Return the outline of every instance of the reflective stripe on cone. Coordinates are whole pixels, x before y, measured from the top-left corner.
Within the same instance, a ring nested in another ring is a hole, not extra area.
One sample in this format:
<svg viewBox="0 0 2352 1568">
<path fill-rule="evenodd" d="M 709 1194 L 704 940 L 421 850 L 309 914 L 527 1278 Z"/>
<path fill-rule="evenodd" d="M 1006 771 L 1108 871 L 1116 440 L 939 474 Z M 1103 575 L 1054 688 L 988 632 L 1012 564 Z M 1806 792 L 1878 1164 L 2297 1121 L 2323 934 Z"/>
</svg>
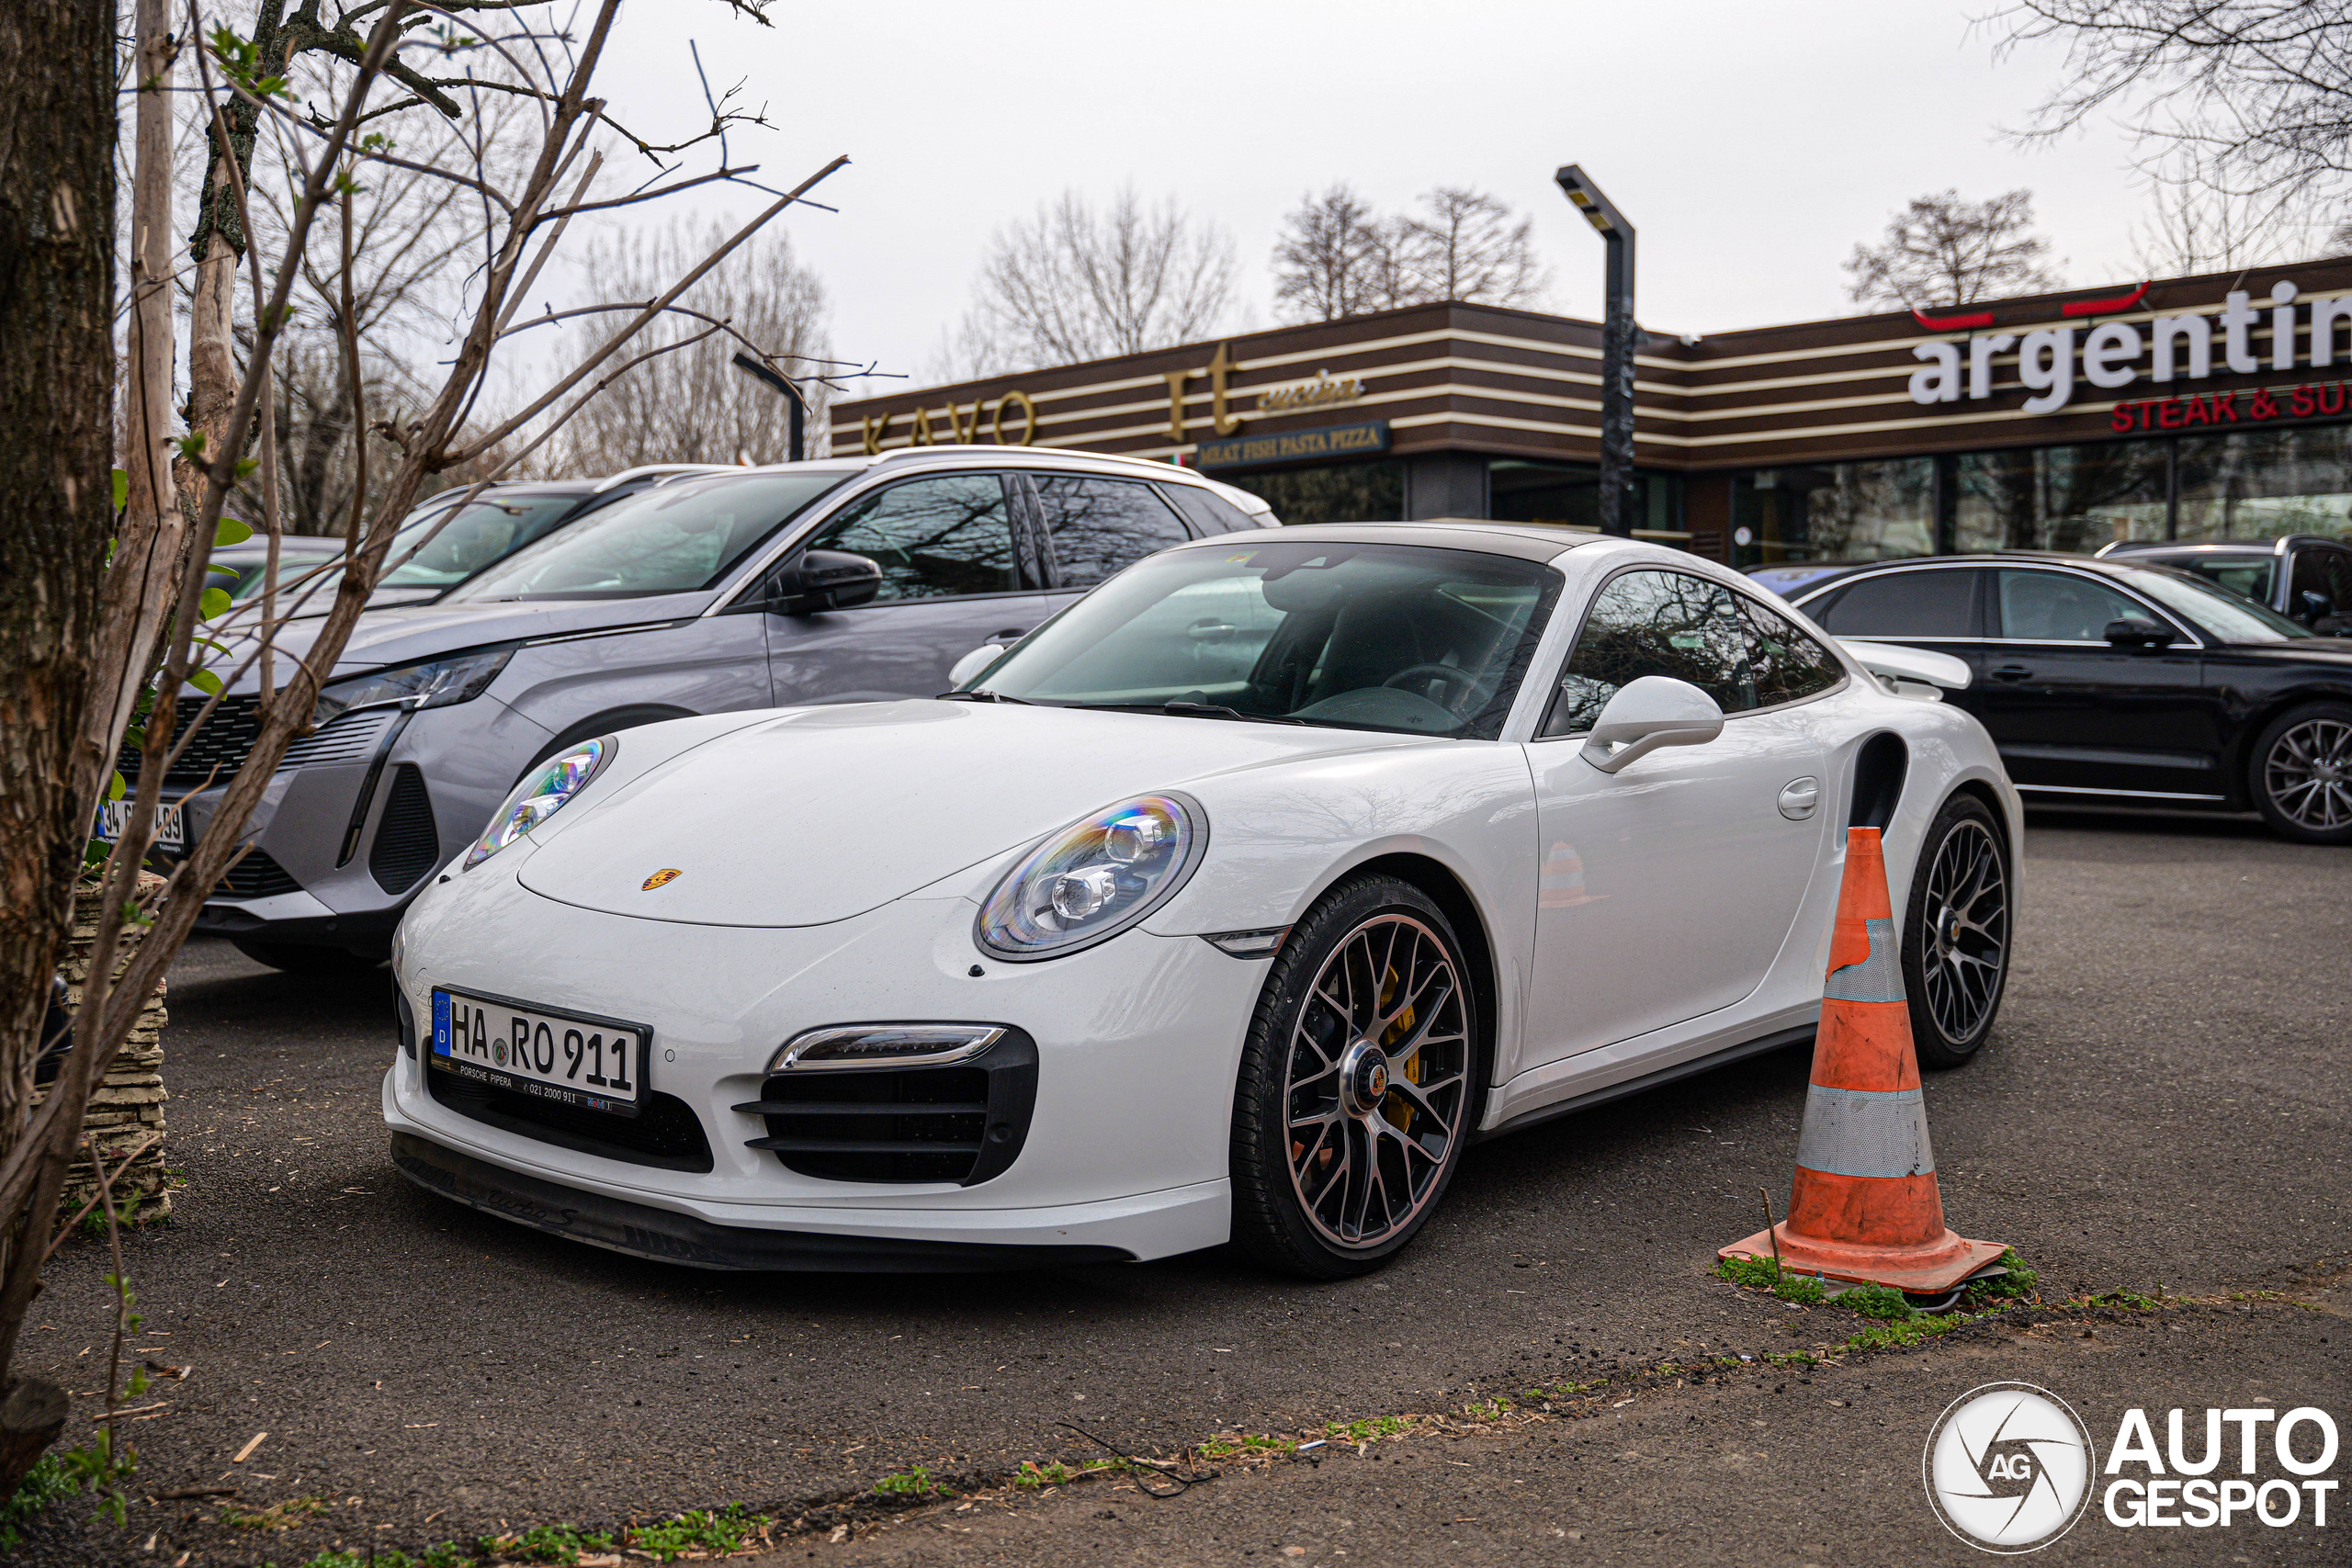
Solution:
<svg viewBox="0 0 2352 1568">
<path fill-rule="evenodd" d="M 1719 1257 L 1779 1258 L 1786 1269 L 1838 1280 L 1882 1283 L 1921 1293 L 1944 1292 L 2000 1257 L 2007 1246 L 1961 1237 L 1947 1227 L 1940 1204 L 1879 831 L 1851 828 L 1788 1217 L 1774 1227 L 1722 1249 Z"/>
</svg>

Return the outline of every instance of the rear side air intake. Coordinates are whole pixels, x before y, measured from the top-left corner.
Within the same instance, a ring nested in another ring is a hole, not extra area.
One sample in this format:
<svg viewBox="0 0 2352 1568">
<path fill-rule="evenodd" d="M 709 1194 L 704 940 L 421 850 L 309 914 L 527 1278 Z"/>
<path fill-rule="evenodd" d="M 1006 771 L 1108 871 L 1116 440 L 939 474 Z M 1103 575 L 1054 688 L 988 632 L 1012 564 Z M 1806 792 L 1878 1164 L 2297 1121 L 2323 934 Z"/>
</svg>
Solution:
<svg viewBox="0 0 2352 1568">
<path fill-rule="evenodd" d="M 1886 829 L 1900 800 L 1907 771 L 1907 747 L 1894 733 L 1882 733 L 1867 740 L 1859 751 L 1855 764 L 1849 826 Z"/>
</svg>

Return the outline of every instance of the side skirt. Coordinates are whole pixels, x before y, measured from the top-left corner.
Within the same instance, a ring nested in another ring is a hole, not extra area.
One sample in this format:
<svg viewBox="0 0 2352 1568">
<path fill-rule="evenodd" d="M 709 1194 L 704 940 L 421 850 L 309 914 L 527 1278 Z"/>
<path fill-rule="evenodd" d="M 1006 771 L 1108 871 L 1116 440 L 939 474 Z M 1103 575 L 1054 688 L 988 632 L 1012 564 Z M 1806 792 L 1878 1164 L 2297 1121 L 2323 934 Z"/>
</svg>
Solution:
<svg viewBox="0 0 2352 1568">
<path fill-rule="evenodd" d="M 1498 1125 L 1473 1134 L 1473 1144 L 1520 1131 L 1545 1122 L 1640 1093 L 1747 1058 L 1812 1042 L 1817 1028 L 1809 1024 L 1777 1032 L 1624 1081 L 1524 1111 Z"/>
</svg>

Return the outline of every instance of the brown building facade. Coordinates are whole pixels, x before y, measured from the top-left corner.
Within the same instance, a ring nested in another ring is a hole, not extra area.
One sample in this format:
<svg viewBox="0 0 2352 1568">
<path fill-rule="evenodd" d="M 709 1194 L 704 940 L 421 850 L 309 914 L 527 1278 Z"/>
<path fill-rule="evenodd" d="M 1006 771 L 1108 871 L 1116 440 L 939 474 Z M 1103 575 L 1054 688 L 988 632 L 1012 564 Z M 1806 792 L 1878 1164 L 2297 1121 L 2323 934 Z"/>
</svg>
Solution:
<svg viewBox="0 0 2352 1568">
<path fill-rule="evenodd" d="M 1679 339 L 1648 333 L 1637 360 L 1636 433 L 1645 535 L 1740 565 L 2018 547 L 2088 550 L 2112 539 L 2352 535 L 2352 257 L 2022 299 L 1960 310 L 1880 314 Z M 1264 495 L 1287 522 L 1476 516 L 1585 528 L 1596 515 L 1600 330 L 1598 323 L 1475 304 L 1419 307 L 834 405 L 831 445 L 836 455 L 958 441 L 1083 448 L 1183 463 Z"/>
</svg>

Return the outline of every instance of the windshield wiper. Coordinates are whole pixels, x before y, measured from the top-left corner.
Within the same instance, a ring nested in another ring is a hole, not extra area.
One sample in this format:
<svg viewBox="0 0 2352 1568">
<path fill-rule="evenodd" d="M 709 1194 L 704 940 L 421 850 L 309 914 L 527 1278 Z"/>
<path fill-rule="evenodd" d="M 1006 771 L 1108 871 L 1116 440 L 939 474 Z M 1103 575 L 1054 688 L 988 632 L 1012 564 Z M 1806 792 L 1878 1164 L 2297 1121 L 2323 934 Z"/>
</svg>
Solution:
<svg viewBox="0 0 2352 1568">
<path fill-rule="evenodd" d="M 1004 704 L 1019 705 L 1035 705 L 1027 700 L 989 690 L 980 689 L 968 691 L 954 691 L 938 694 L 937 700 L 947 700 Z"/>
<path fill-rule="evenodd" d="M 1258 723 L 1311 727 L 1310 721 L 1288 716 L 1251 714 L 1227 705 L 1170 700 L 1160 704 L 1136 703 L 1076 703 L 1060 705 L 1070 708 L 1093 711 L 1115 711 L 1143 713 L 1163 713 L 1182 716 L 1204 716 Z"/>
</svg>

